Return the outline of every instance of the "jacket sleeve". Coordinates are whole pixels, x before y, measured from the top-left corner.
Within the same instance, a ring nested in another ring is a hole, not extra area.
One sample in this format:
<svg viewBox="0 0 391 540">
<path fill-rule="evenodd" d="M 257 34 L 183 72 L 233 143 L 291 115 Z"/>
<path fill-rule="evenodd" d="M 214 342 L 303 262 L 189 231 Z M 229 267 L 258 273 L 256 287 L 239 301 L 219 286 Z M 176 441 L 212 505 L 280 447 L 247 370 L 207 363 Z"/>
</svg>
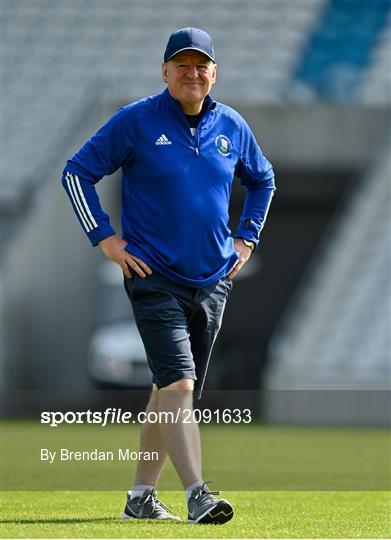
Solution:
<svg viewBox="0 0 391 540">
<path fill-rule="evenodd" d="M 241 184 L 245 186 L 247 190 L 238 228 L 235 237 L 245 239 L 254 243 L 256 250 L 259 244 L 259 238 L 261 231 L 264 226 L 268 212 L 275 189 L 274 174 L 272 166 L 265 157 L 256 141 L 254 136 L 249 127 L 243 120 L 241 139 L 241 153 L 236 168 L 235 173 L 241 180 Z"/>
<path fill-rule="evenodd" d="M 124 108 L 118 111 L 94 136 L 90 138 L 82 148 L 67 162 L 62 175 L 62 184 L 71 202 L 74 211 L 81 225 L 93 246 L 97 246 L 100 241 L 116 233 L 110 224 L 109 216 L 102 210 L 95 185 L 102 177 L 113 173 L 131 159 L 133 146 L 133 135 L 129 119 L 128 109 Z"/>
</svg>

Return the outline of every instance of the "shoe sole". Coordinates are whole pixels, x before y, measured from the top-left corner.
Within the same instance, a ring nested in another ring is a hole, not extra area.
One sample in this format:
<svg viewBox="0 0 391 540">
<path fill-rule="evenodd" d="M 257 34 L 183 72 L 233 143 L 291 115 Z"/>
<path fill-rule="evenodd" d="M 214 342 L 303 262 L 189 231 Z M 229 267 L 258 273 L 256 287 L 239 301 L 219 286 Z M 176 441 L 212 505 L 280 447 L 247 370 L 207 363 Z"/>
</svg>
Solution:
<svg viewBox="0 0 391 540">
<path fill-rule="evenodd" d="M 132 516 L 130 516 L 124 512 L 122 512 L 120 516 L 121 521 L 122 520 L 131 519 L 138 519 Z"/>
<path fill-rule="evenodd" d="M 172 517 L 164 518 L 166 519 L 162 518 L 158 519 L 159 518 L 153 518 L 147 517 L 149 518 L 143 518 L 145 517 L 138 518 L 131 516 L 130 516 L 124 512 L 122 512 L 119 517 L 120 520 L 126 520 L 145 519 L 149 519 L 159 521 L 177 521 L 175 522 L 182 521 L 178 518 Z"/>
<path fill-rule="evenodd" d="M 188 523 L 195 524 L 223 524 L 231 520 L 234 514 L 234 510 L 228 501 L 220 500 L 215 507 L 214 507 L 205 514 L 201 516 L 195 520 L 188 520 Z"/>
</svg>

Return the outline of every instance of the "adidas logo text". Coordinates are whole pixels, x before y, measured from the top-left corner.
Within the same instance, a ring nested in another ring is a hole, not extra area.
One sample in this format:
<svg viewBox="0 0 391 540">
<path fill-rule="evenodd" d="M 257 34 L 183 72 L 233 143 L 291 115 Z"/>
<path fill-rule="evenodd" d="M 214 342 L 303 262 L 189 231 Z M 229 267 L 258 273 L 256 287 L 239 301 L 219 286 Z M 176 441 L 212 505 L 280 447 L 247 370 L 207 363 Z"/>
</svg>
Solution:
<svg viewBox="0 0 391 540">
<path fill-rule="evenodd" d="M 156 140 L 155 145 L 171 145 L 172 143 L 166 136 L 164 133 Z"/>
</svg>

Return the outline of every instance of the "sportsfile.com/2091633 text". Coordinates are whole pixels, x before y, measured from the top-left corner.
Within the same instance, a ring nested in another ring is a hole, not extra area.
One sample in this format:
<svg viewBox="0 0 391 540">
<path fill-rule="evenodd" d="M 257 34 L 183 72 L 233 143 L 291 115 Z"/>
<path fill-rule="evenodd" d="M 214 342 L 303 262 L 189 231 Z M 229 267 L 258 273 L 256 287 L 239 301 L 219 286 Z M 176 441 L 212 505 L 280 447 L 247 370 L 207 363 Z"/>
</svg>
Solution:
<svg viewBox="0 0 391 540">
<path fill-rule="evenodd" d="M 122 409 L 108 408 L 103 411 L 93 411 L 89 409 L 85 411 L 45 411 L 41 412 L 40 424 L 45 424 L 51 427 L 57 427 L 63 424 L 93 424 L 103 427 L 113 424 L 178 423 L 182 423 L 187 424 L 191 423 L 244 424 L 249 424 L 252 420 L 252 413 L 250 409 L 246 408 L 242 409 L 238 408 L 210 409 L 201 409 L 179 408 L 175 411 L 161 411 L 157 412 L 153 411 L 133 413 L 130 411 L 122 411 Z"/>
</svg>

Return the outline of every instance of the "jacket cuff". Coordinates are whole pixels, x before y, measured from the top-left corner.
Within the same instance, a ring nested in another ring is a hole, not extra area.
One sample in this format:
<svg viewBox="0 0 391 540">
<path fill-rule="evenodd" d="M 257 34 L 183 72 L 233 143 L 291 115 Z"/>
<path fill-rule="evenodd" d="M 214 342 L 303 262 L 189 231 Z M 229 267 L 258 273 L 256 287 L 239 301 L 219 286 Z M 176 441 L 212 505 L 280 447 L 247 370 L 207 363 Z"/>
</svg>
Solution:
<svg viewBox="0 0 391 540">
<path fill-rule="evenodd" d="M 106 227 L 95 230 L 88 233 L 88 237 L 93 247 L 94 247 L 98 246 L 99 242 L 104 239 L 110 236 L 112 236 L 116 234 L 115 230 L 110 226 L 106 226 Z"/>
<path fill-rule="evenodd" d="M 254 252 L 258 249 L 259 244 L 258 229 L 251 219 L 247 218 L 249 219 L 241 220 L 238 228 L 234 238 L 238 238 L 246 240 L 252 242 L 254 245 Z"/>
</svg>

